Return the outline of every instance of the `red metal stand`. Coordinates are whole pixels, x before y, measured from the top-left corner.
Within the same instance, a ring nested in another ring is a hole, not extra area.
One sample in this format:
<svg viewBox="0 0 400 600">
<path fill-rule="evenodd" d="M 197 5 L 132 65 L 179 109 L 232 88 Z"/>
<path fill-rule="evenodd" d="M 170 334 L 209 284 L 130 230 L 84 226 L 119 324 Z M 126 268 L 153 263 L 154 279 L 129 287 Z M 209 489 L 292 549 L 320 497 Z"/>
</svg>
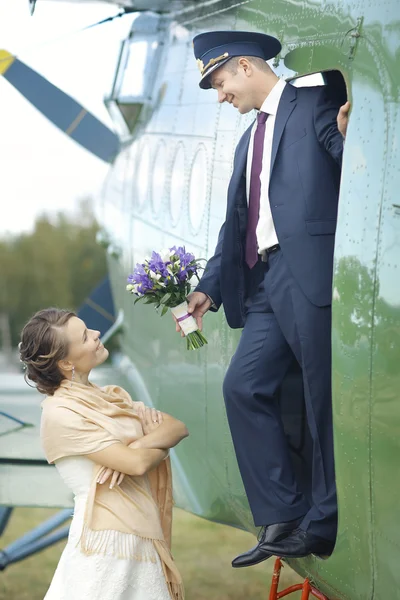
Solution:
<svg viewBox="0 0 400 600">
<path fill-rule="evenodd" d="M 309 600 L 310 595 L 320 600 L 329 600 L 326 596 L 314 588 L 310 583 L 308 578 L 301 584 L 297 584 L 279 592 L 278 591 L 279 582 L 281 569 L 283 565 L 280 558 L 277 558 L 275 562 L 271 586 L 269 596 L 269 600 L 278 600 L 296 591 L 302 591 L 301 600 Z"/>
</svg>

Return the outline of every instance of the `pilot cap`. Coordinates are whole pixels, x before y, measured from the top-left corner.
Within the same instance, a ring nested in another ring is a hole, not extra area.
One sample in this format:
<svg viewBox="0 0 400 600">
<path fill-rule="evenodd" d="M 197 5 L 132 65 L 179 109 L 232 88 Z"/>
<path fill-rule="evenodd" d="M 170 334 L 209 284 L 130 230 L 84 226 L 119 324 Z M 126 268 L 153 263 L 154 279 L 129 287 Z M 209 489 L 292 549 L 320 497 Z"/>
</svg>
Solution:
<svg viewBox="0 0 400 600">
<path fill-rule="evenodd" d="M 276 56 L 281 51 L 281 44 L 278 39 L 266 34 L 243 31 L 213 31 L 197 35 L 193 40 L 194 53 L 201 75 L 201 79 L 198 85 L 203 89 L 210 89 L 211 85 L 209 79 L 210 74 L 233 57 L 244 56 L 252 56 L 261 58 L 266 61 Z"/>
</svg>

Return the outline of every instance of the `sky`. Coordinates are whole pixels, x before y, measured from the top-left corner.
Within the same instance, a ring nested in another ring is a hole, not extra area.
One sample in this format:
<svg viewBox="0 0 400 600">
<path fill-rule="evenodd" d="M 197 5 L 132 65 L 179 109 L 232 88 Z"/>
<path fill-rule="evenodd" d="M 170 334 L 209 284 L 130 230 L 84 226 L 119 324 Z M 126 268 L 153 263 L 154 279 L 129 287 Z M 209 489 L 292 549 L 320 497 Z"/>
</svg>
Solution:
<svg viewBox="0 0 400 600">
<path fill-rule="evenodd" d="M 41 212 L 74 211 L 81 198 L 98 194 L 109 167 L 66 136 L 37 111 L 19 92 L 0 76 L 0 203 L 1 207 L 0 236 L 32 230 L 35 219 Z M 83 27 L 117 13 L 118 7 L 104 3 L 94 2 L 87 4 L 38 0 L 34 16 L 30 16 L 27 0 L 0 0 L 0 47 L 12 53 L 70 95 L 111 128 L 113 124 L 103 103 L 104 96 L 110 91 L 121 41 L 129 30 L 133 16 L 126 16 L 84 32 L 76 32 Z"/>
</svg>

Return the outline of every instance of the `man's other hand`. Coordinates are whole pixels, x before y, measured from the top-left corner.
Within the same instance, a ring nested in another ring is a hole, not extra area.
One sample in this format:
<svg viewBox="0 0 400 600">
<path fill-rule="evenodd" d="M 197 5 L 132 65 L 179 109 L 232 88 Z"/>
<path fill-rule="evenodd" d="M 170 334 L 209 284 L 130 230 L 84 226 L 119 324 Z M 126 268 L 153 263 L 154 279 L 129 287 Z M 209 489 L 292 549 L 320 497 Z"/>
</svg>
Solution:
<svg viewBox="0 0 400 600">
<path fill-rule="evenodd" d="M 339 112 L 337 116 L 337 123 L 339 131 L 343 137 L 344 138 L 346 137 L 350 106 L 351 106 L 349 101 L 347 101 L 344 105 L 340 107 Z"/>
</svg>

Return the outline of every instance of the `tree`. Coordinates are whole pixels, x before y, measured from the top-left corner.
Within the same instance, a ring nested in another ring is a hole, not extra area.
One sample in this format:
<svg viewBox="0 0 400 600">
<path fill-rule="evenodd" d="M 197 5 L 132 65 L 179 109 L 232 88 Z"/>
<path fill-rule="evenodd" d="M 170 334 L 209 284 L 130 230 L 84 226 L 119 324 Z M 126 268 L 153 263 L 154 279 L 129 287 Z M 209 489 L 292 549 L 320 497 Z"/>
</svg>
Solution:
<svg viewBox="0 0 400 600">
<path fill-rule="evenodd" d="M 82 202 L 79 212 L 76 217 L 70 217 L 60 212 L 53 220 L 44 215 L 37 219 L 32 233 L 26 233 L 0 240 L 0 268 L 2 283 L 0 290 L 0 312 L 9 316 L 13 344 L 17 344 L 23 325 L 36 311 L 49 306 L 56 306 L 77 310 L 89 293 L 101 280 L 106 275 L 107 269 L 105 250 L 96 243 L 96 235 L 99 227 L 90 209 L 88 200 Z"/>
</svg>

